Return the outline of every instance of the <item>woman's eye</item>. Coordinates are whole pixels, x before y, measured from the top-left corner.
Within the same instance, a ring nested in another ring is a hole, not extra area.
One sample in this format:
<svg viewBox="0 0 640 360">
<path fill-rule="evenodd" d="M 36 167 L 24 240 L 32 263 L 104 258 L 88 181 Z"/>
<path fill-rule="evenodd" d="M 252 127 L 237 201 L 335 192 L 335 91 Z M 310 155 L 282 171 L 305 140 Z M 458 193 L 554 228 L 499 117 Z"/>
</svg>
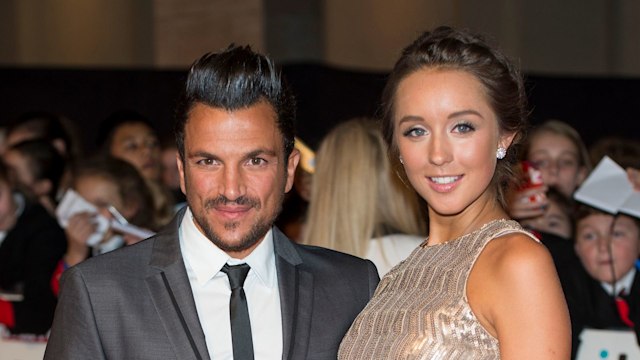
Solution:
<svg viewBox="0 0 640 360">
<path fill-rule="evenodd" d="M 454 132 L 463 133 L 467 133 L 472 131 L 476 129 L 470 124 L 468 123 L 461 123 L 454 126 Z"/>
<path fill-rule="evenodd" d="M 405 136 L 412 137 L 417 137 L 422 136 L 426 134 L 426 132 L 424 129 L 420 128 L 411 128 L 406 131 L 405 131 L 403 135 Z"/>
</svg>

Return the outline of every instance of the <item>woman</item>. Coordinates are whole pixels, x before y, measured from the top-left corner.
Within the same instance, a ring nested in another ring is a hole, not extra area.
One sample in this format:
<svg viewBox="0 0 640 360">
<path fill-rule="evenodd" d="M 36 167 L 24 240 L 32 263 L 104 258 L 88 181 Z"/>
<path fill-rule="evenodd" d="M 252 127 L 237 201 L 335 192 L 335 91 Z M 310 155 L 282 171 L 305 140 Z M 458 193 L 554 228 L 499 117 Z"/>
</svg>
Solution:
<svg viewBox="0 0 640 360">
<path fill-rule="evenodd" d="M 303 243 L 330 248 L 372 260 L 382 276 L 403 259 L 424 240 L 425 228 L 426 224 L 421 216 L 418 199 L 414 191 L 403 184 L 393 171 L 387 156 L 387 148 L 379 128 L 373 120 L 357 118 L 339 124 L 323 139 L 316 157 L 316 164 L 310 202 Z"/>
<path fill-rule="evenodd" d="M 339 359 L 381 358 L 388 359 L 565 359 L 570 356 L 570 329 L 568 313 L 560 285 L 550 256 L 545 248 L 515 222 L 508 219 L 504 197 L 506 186 L 513 177 L 514 150 L 526 121 L 525 98 L 521 76 L 502 54 L 475 35 L 445 27 L 424 34 L 404 50 L 388 81 L 383 94 L 384 113 L 383 132 L 394 158 L 398 158 L 410 183 L 428 204 L 429 236 L 410 256 L 382 279 L 372 300 L 354 322 L 340 345 Z"/>
<path fill-rule="evenodd" d="M 168 188 L 162 182 L 162 169 L 161 150 L 158 136 L 151 123 L 146 117 L 134 111 L 122 110 L 112 114 L 101 123 L 99 127 L 97 143 L 104 156 L 111 156 L 128 162 L 134 166 L 144 178 L 153 196 L 156 222 L 163 225 L 169 222 L 174 214 L 175 199 Z"/>
</svg>

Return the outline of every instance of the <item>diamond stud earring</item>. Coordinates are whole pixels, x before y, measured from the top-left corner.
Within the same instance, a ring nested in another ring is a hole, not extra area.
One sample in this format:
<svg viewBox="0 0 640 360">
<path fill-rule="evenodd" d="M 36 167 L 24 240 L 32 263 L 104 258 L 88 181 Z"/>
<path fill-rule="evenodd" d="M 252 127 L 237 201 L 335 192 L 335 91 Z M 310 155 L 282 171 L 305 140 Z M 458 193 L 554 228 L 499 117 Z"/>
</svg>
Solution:
<svg viewBox="0 0 640 360">
<path fill-rule="evenodd" d="M 404 164 L 403 159 L 400 155 L 399 160 L 401 164 Z"/>
<path fill-rule="evenodd" d="M 497 150 L 496 155 L 497 159 L 503 159 L 506 155 L 506 149 L 503 147 L 499 147 Z"/>
</svg>

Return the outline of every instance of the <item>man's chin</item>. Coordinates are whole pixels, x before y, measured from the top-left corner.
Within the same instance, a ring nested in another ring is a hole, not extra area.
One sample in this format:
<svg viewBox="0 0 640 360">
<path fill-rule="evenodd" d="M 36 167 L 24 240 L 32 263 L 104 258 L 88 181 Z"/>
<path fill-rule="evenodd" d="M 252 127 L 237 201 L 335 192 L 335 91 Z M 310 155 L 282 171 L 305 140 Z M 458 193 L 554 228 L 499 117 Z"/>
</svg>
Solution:
<svg viewBox="0 0 640 360">
<path fill-rule="evenodd" d="M 221 240 L 217 239 L 216 241 L 212 240 L 215 245 L 222 250 L 226 252 L 242 252 L 251 248 L 258 243 L 260 239 L 253 241 L 229 240 Z"/>
</svg>

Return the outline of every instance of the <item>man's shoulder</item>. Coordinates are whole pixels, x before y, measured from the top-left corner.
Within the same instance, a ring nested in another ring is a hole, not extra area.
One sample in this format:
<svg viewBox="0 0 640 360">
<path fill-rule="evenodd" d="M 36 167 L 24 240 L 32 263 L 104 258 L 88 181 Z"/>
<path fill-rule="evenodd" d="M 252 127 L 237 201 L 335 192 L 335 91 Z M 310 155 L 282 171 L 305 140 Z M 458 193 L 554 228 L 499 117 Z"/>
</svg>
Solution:
<svg viewBox="0 0 640 360">
<path fill-rule="evenodd" d="M 332 249 L 316 246 L 311 245 L 299 244 L 295 243 L 294 245 L 298 249 L 301 256 L 308 256 L 322 258 L 326 259 L 343 261 L 348 262 L 361 262 L 366 260 L 359 257 L 338 251 Z"/>
<path fill-rule="evenodd" d="M 333 271 L 349 271 L 353 274 L 362 273 L 367 273 L 375 268 L 372 262 L 368 260 L 352 255 L 334 250 L 326 248 L 315 246 L 299 244 L 294 244 L 303 262 L 303 267 L 317 269 L 325 269 Z"/>
<path fill-rule="evenodd" d="M 107 253 L 92 257 L 73 267 L 77 270 L 74 270 L 87 275 L 94 274 L 104 275 L 108 274 L 114 276 L 121 274 L 133 276 L 140 273 L 140 269 L 148 266 L 150 261 L 153 248 L 156 241 L 155 237 L 144 240 L 138 243 L 120 248 Z"/>
</svg>

